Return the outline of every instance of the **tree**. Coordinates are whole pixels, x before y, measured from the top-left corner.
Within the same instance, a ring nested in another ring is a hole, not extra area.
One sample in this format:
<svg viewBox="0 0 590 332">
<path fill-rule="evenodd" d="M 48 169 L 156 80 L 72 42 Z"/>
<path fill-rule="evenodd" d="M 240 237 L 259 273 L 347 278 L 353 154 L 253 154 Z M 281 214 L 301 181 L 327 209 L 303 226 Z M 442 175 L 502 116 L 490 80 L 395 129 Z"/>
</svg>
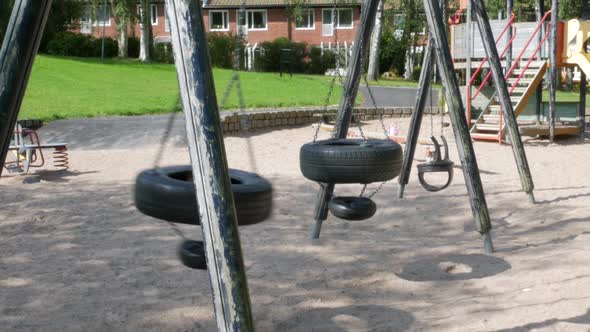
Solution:
<svg viewBox="0 0 590 332">
<path fill-rule="evenodd" d="M 119 57 L 128 57 L 128 28 L 134 26 L 136 19 L 136 0 L 110 0 L 110 4 L 115 21 L 118 34 L 118 43 L 119 51 L 118 53 Z M 102 2 L 99 0 L 93 0 L 97 6 L 97 2 Z"/>
<path fill-rule="evenodd" d="M 380 75 L 379 70 L 379 58 L 380 50 L 379 50 L 382 28 L 383 10 L 384 4 L 384 0 L 380 0 L 377 11 L 374 23 L 374 26 L 371 38 L 370 45 L 369 63 L 368 67 L 367 78 L 369 80 L 374 80 L 378 79 Z"/>
<path fill-rule="evenodd" d="M 150 53 L 150 47 L 152 39 L 151 22 L 151 9 L 149 0 L 141 0 L 141 4 L 140 17 L 139 16 L 141 30 L 140 41 L 140 52 L 139 59 L 143 62 L 148 62 L 151 60 Z"/>
</svg>

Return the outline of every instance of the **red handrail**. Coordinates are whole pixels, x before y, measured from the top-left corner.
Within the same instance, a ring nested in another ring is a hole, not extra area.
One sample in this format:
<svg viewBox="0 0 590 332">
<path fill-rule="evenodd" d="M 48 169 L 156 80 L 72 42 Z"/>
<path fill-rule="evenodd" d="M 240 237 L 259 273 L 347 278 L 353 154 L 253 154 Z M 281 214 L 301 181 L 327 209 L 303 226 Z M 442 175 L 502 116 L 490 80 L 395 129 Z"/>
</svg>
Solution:
<svg viewBox="0 0 590 332">
<path fill-rule="evenodd" d="M 488 60 L 486 56 L 480 65 L 474 73 L 467 84 L 467 115 L 468 127 L 471 123 L 471 99 L 472 101 L 471 92 L 471 88 L 472 84 L 476 77 L 482 69 L 485 64 Z M 495 42 L 498 43 L 507 31 L 509 27 L 511 27 L 515 19 L 515 15 L 516 14 L 512 13 L 510 19 L 507 23 L 500 35 L 497 38 Z M 510 42 L 511 42 L 515 39 L 513 37 Z M 467 55 L 471 57 L 471 54 Z M 466 28 L 471 28 L 470 26 Z M 511 44 L 507 44 L 507 46 L 509 45 Z"/>
<path fill-rule="evenodd" d="M 491 70 L 486 76 L 484 80 L 483 80 L 475 94 L 474 96 L 473 94 L 472 100 L 476 98 L 483 89 L 485 85 L 489 80 L 492 74 Z M 499 57 L 503 58 L 511 45 L 516 37 L 516 28 L 514 28 L 513 36 L 506 45 Z"/>
</svg>

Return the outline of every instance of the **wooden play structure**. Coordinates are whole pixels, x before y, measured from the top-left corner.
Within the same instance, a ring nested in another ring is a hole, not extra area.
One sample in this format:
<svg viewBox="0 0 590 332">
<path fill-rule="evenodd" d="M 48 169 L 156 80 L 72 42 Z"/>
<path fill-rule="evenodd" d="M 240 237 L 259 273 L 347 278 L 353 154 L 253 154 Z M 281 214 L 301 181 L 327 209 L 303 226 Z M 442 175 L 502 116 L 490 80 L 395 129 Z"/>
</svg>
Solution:
<svg viewBox="0 0 590 332">
<path fill-rule="evenodd" d="M 549 108 L 544 109 L 542 103 L 542 82 L 549 72 L 551 65 L 550 55 L 553 51 L 550 41 L 556 39 L 556 67 L 561 68 L 569 66 L 579 67 L 586 75 L 590 75 L 590 55 L 588 45 L 590 34 L 590 22 L 576 19 L 557 22 L 555 38 L 551 36 L 552 28 L 551 18 L 552 10 L 548 10 L 537 22 L 515 22 L 514 14 L 505 20 L 490 21 L 496 45 L 502 59 L 501 63 L 509 90 L 510 102 L 516 115 L 520 133 L 527 136 L 549 136 L 551 120 Z M 451 48 L 453 52 L 454 67 L 464 75 L 466 83 L 464 96 L 467 112 L 467 118 L 471 120 L 470 132 L 473 139 L 502 142 L 506 140 L 506 124 L 502 114 L 502 108 L 497 95 L 489 86 L 491 74 L 481 75 L 489 66 L 488 59 L 475 26 L 469 22 L 451 26 Z M 569 135 L 580 135 L 585 129 L 583 118 L 586 109 L 581 105 L 575 105 L 579 109 L 576 115 L 566 114 L 568 106 L 556 101 L 556 111 L 553 119 L 558 121 L 553 130 L 554 136 Z"/>
</svg>

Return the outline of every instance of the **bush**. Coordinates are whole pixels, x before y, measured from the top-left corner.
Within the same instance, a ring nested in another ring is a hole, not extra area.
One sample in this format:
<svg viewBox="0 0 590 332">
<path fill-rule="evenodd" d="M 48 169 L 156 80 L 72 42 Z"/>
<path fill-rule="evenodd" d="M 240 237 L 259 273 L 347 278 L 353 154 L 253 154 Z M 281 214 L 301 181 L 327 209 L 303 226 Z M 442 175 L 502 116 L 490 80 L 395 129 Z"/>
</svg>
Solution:
<svg viewBox="0 0 590 332">
<path fill-rule="evenodd" d="M 256 70 L 278 72 L 281 68 L 281 61 L 288 61 L 292 72 L 306 72 L 307 66 L 306 60 L 308 56 L 307 51 L 307 45 L 303 43 L 292 42 L 286 38 L 282 37 L 270 42 L 262 42 L 261 47 L 264 51 L 260 53 L 260 56 L 255 57 L 255 66 Z"/>
<path fill-rule="evenodd" d="M 322 54 L 321 48 L 316 47 L 312 47 L 310 51 L 310 61 L 308 67 L 308 72 L 312 74 L 319 74 L 323 75 L 329 69 L 335 68 L 336 64 L 336 55 L 334 52 L 326 51 Z"/>
<path fill-rule="evenodd" d="M 403 76 L 406 58 L 406 51 L 407 47 L 394 35 L 393 31 L 386 31 L 381 34 L 380 55 L 379 53 L 380 61 L 380 73 L 392 71 L 399 76 Z"/>
<path fill-rule="evenodd" d="M 237 41 L 235 36 L 231 33 L 227 34 L 217 33 L 210 33 L 208 36 L 208 45 L 211 62 L 213 67 L 228 68 L 228 69 L 233 68 L 234 54 L 237 46 L 239 46 L 240 54 L 240 67 L 243 67 L 243 56 L 245 47 L 243 43 Z"/>
<path fill-rule="evenodd" d="M 153 50 L 153 59 L 155 62 L 166 63 L 170 63 L 170 64 L 174 63 L 174 59 L 173 50 L 171 43 L 160 43 L 156 44 Z"/>
<path fill-rule="evenodd" d="M 135 37 L 129 37 L 128 40 L 128 57 L 131 58 L 139 58 L 140 52 L 140 42 L 139 38 Z"/>
<path fill-rule="evenodd" d="M 102 48 L 102 39 L 95 38 L 91 35 L 87 35 L 70 32 L 59 32 L 48 42 L 47 49 L 48 54 L 64 56 L 87 57 L 100 57 Z M 105 57 L 115 57 L 117 54 L 117 42 L 110 38 L 105 38 Z"/>
<path fill-rule="evenodd" d="M 414 66 L 411 79 L 415 81 L 419 81 L 420 76 L 421 72 L 421 66 Z"/>
</svg>

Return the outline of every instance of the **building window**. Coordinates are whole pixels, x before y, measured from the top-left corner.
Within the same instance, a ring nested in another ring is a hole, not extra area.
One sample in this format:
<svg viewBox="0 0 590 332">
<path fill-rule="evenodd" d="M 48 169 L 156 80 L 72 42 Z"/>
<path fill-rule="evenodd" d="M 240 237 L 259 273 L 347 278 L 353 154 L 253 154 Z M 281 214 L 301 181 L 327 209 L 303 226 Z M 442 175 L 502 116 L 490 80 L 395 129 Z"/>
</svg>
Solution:
<svg viewBox="0 0 590 332">
<path fill-rule="evenodd" d="M 89 6 L 85 7 L 80 18 L 80 32 L 84 34 L 88 34 L 91 33 L 92 20 L 91 17 L 91 9 Z"/>
<path fill-rule="evenodd" d="M 111 26 L 111 17 L 110 6 L 99 5 L 96 9 L 96 19 L 92 22 L 94 27 L 95 26 Z"/>
<path fill-rule="evenodd" d="M 315 19 L 314 10 L 312 9 L 306 9 L 308 10 L 303 10 L 302 15 L 295 18 L 296 22 L 296 29 L 307 30 L 311 30 L 315 29 Z"/>
<path fill-rule="evenodd" d="M 158 25 L 158 9 L 156 4 L 152 4 L 150 5 L 151 13 L 151 24 L 154 25 Z"/>
<path fill-rule="evenodd" d="M 229 29 L 229 16 L 228 11 L 210 11 L 209 13 L 210 25 L 210 30 L 213 31 L 228 31 Z"/>
<path fill-rule="evenodd" d="M 338 9 L 337 24 L 337 28 L 344 29 L 349 29 L 353 28 L 353 9 L 351 8 L 346 8 L 344 9 Z"/>
<path fill-rule="evenodd" d="M 248 30 L 267 30 L 267 11 L 265 10 L 250 10 L 248 11 L 247 12 L 247 26 Z"/>
<path fill-rule="evenodd" d="M 394 14 L 394 19 L 393 23 L 395 31 L 396 30 L 402 29 L 404 28 L 405 20 L 405 15 L 403 14 Z"/>
</svg>

